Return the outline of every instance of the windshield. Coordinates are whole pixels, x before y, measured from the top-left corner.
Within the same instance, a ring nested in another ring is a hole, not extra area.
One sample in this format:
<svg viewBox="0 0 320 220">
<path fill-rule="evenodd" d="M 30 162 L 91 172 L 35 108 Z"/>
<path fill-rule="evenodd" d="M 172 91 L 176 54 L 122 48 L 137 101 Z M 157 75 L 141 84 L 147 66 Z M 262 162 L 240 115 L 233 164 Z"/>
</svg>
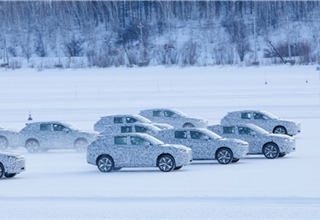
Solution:
<svg viewBox="0 0 320 220">
<path fill-rule="evenodd" d="M 264 114 L 271 119 L 277 119 L 279 118 L 271 113 L 263 111 L 260 112 Z"/>
<path fill-rule="evenodd" d="M 222 137 L 215 133 L 209 130 L 205 129 L 200 131 L 202 132 L 211 138 L 215 139 L 219 139 L 222 138 Z"/>
<path fill-rule="evenodd" d="M 70 123 L 64 123 L 62 124 L 71 130 L 77 131 L 82 130 L 80 128 Z"/>
<path fill-rule="evenodd" d="M 152 123 L 150 120 L 144 117 L 139 115 L 135 115 L 134 117 L 140 122 L 145 123 Z"/>
<path fill-rule="evenodd" d="M 187 117 L 188 115 L 178 110 L 174 109 L 173 110 L 169 110 L 171 111 L 178 115 L 183 117 Z"/>
<path fill-rule="evenodd" d="M 149 136 L 144 136 L 143 138 L 148 141 L 153 145 L 161 145 L 165 144 L 161 141 L 153 137 L 148 135 Z"/>
<path fill-rule="evenodd" d="M 247 125 L 249 128 L 258 134 L 268 134 L 270 133 L 265 130 L 255 125 L 251 124 L 252 125 Z"/>
</svg>

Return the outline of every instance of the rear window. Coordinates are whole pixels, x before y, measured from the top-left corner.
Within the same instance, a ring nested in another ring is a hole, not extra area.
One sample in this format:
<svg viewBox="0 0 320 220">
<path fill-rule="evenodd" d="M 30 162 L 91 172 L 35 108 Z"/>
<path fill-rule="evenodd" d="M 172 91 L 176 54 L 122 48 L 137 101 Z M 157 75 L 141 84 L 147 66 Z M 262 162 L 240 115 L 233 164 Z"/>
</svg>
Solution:
<svg viewBox="0 0 320 220">
<path fill-rule="evenodd" d="M 118 137 L 120 136 L 114 138 L 114 143 L 117 145 L 126 145 L 127 143 L 127 137 Z"/>
<path fill-rule="evenodd" d="M 119 123 L 123 123 L 123 118 L 121 117 L 114 117 L 114 123 L 119 124 Z"/>
<path fill-rule="evenodd" d="M 153 110 L 153 116 L 158 117 L 160 116 L 160 111 L 159 110 L 155 110 L 154 112 Z"/>
<path fill-rule="evenodd" d="M 235 127 L 233 126 L 225 126 L 227 127 L 223 127 L 223 134 L 235 134 Z"/>
<path fill-rule="evenodd" d="M 132 127 L 130 126 L 122 126 L 121 129 L 121 133 L 131 133 L 132 131 Z"/>
<path fill-rule="evenodd" d="M 251 119 L 251 113 L 249 112 L 244 112 L 246 113 L 241 113 L 241 118 L 244 119 Z"/>
<path fill-rule="evenodd" d="M 174 136 L 175 138 L 180 139 L 187 139 L 187 131 L 175 131 Z"/>
<path fill-rule="evenodd" d="M 51 131 L 51 124 L 40 124 L 40 131 Z"/>
</svg>

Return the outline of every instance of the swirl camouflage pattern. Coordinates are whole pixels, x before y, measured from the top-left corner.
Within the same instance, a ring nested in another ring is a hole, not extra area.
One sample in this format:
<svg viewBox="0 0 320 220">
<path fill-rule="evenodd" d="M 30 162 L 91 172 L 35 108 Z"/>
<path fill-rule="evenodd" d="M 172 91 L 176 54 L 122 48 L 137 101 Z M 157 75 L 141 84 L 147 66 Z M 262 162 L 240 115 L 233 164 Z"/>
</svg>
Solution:
<svg viewBox="0 0 320 220">
<path fill-rule="evenodd" d="M 8 152 L 0 152 L 0 179 L 4 176 L 8 178 L 14 177 L 15 175 L 25 171 L 25 163 L 26 161 L 24 156 L 19 154 Z"/>
<path fill-rule="evenodd" d="M 241 124 L 239 125 L 218 125 L 208 126 L 208 129 L 224 137 L 229 138 L 235 138 L 243 140 L 249 143 L 249 154 L 253 155 L 257 155 L 262 154 L 269 159 L 273 159 L 278 157 L 282 157 L 296 150 L 295 145 L 295 139 L 287 135 L 277 134 L 272 134 L 257 126 L 252 124 Z"/>
<path fill-rule="evenodd" d="M 74 125 L 70 123 L 55 121 L 49 122 L 40 122 L 28 123 L 20 132 L 20 144 L 26 148 L 30 153 L 36 153 L 42 151 L 46 151 L 50 149 L 74 149 L 79 152 L 85 152 L 86 148 L 91 142 L 95 140 L 99 133 L 95 132 L 84 131 Z"/>
<path fill-rule="evenodd" d="M 4 150 L 8 148 L 15 149 L 19 147 L 19 132 L 14 130 L 7 129 L 0 125 L 0 150 Z"/>
<path fill-rule="evenodd" d="M 221 138 L 220 136 L 205 128 L 182 128 L 178 129 L 174 129 L 162 130 L 157 133 L 155 137 L 167 143 L 177 144 L 181 144 L 191 148 L 193 153 L 193 160 L 212 160 L 216 159 L 221 164 L 228 164 L 232 162 L 236 162 L 240 159 L 245 157 L 249 151 L 247 142 L 235 139 L 231 139 Z"/>
<path fill-rule="evenodd" d="M 160 109 L 153 109 L 141 110 L 139 114 L 145 117 L 154 122 L 165 123 L 172 125 L 175 128 L 190 127 L 194 127 L 205 128 L 208 124 L 208 120 L 202 118 L 192 117 L 179 110 L 175 109 L 162 109 L 158 108 Z"/>
<path fill-rule="evenodd" d="M 107 126 L 114 125 L 130 124 L 135 123 L 142 123 L 151 124 L 161 129 L 168 129 L 172 128 L 172 126 L 168 124 L 162 123 L 155 123 L 144 117 L 140 115 L 130 114 L 127 114 L 123 115 L 112 115 L 101 117 L 94 125 L 94 130 L 98 132 L 103 132 L 103 131 Z"/>
<path fill-rule="evenodd" d="M 301 127 L 300 123 L 283 119 L 280 118 L 266 111 L 245 110 L 239 111 L 230 112 L 222 118 L 220 123 L 223 125 L 238 124 L 254 124 L 262 128 L 271 133 L 286 134 L 291 136 L 300 133 L 301 129 L 299 128 Z"/>
<path fill-rule="evenodd" d="M 113 170 L 118 170 L 124 167 L 158 167 L 161 171 L 166 172 L 177 170 L 186 165 L 192 162 L 192 150 L 182 145 L 165 144 L 161 141 L 147 134 L 137 133 L 132 133 L 128 134 L 108 135 L 101 135 L 93 142 L 88 146 L 87 155 L 87 161 L 89 164 L 96 165 L 101 172 L 109 172 Z"/>
</svg>

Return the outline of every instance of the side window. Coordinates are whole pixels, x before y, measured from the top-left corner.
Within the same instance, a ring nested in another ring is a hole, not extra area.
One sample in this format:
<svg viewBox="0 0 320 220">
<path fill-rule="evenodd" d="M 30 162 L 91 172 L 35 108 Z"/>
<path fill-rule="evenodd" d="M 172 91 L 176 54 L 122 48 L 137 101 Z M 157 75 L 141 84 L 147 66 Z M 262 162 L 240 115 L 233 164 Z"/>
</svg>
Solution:
<svg viewBox="0 0 320 220">
<path fill-rule="evenodd" d="M 164 111 L 164 116 L 167 117 L 174 117 L 175 115 L 175 113 L 171 111 Z"/>
<path fill-rule="evenodd" d="M 135 126 L 135 132 L 146 133 L 147 131 L 148 130 L 144 127 L 140 126 Z"/>
<path fill-rule="evenodd" d="M 244 112 L 246 113 L 241 113 L 241 118 L 244 119 L 251 119 L 251 113 L 249 112 Z"/>
<path fill-rule="evenodd" d="M 121 117 L 114 117 L 114 123 L 117 124 L 122 124 L 123 122 L 123 118 Z"/>
<path fill-rule="evenodd" d="M 195 139 L 202 140 L 206 139 L 206 137 L 205 139 L 206 135 L 200 132 L 196 131 L 190 131 L 190 133 L 191 139 Z"/>
<path fill-rule="evenodd" d="M 223 134 L 235 134 L 235 127 L 233 126 L 225 126 L 227 127 L 223 127 Z"/>
<path fill-rule="evenodd" d="M 114 138 L 114 144 L 119 145 L 126 145 L 127 143 L 127 137 L 119 136 L 115 137 Z"/>
<path fill-rule="evenodd" d="M 134 123 L 138 121 L 134 118 L 130 117 L 126 117 L 126 123 Z"/>
<path fill-rule="evenodd" d="M 180 139 L 187 139 L 187 131 L 175 131 L 174 136 L 175 138 Z"/>
<path fill-rule="evenodd" d="M 130 126 L 121 126 L 121 133 L 131 133 L 132 131 L 132 127 Z"/>
<path fill-rule="evenodd" d="M 53 124 L 53 130 L 56 131 L 63 131 L 65 127 L 63 125 L 57 124 Z"/>
<path fill-rule="evenodd" d="M 51 124 L 40 124 L 40 131 L 51 131 Z"/>
<path fill-rule="evenodd" d="M 251 129 L 247 127 L 238 127 L 238 133 L 241 134 L 250 134 L 251 133 Z"/>
<path fill-rule="evenodd" d="M 264 120 L 268 119 L 267 116 L 266 116 L 263 114 L 255 112 L 254 114 L 253 112 L 253 118 L 256 119 L 260 120 Z"/>
<path fill-rule="evenodd" d="M 142 138 L 136 136 L 132 136 L 131 138 L 130 136 L 130 141 L 132 145 L 148 145 L 151 143 Z"/>
<path fill-rule="evenodd" d="M 153 116 L 158 117 L 162 116 L 160 114 L 160 110 L 154 110 L 153 112 Z"/>
</svg>

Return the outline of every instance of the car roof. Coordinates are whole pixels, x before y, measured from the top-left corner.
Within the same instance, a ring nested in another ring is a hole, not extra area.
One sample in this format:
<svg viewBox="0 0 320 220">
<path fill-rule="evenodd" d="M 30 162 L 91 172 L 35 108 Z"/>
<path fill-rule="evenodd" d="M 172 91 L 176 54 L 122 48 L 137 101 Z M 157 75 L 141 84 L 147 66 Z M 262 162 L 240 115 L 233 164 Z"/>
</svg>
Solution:
<svg viewBox="0 0 320 220">
<path fill-rule="evenodd" d="M 117 117 L 125 117 L 129 116 L 134 117 L 143 117 L 143 116 L 136 114 L 118 114 L 116 115 L 110 115 L 100 117 L 102 118 Z"/>
</svg>

